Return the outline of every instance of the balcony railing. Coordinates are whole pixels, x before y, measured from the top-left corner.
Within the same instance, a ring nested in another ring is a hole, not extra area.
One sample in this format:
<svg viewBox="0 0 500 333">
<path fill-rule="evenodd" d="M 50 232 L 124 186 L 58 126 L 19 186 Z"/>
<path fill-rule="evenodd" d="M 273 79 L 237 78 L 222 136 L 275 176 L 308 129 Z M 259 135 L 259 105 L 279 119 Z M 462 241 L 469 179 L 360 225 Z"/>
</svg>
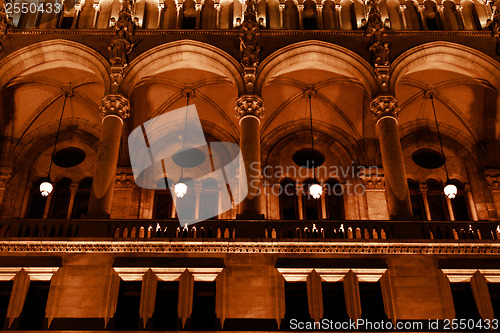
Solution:
<svg viewBox="0 0 500 333">
<path fill-rule="evenodd" d="M 279 240 L 319 240 L 323 239 L 334 240 L 392 240 L 396 239 L 411 240 L 457 240 L 500 241 L 500 222 L 454 222 L 400 221 L 371 221 L 361 220 L 351 221 L 263 220 L 259 221 L 227 220 L 209 220 L 185 226 L 180 226 L 178 221 L 174 220 L 49 220 L 5 219 L 0 221 L 0 239 L 92 239 L 141 240 L 212 239 L 256 239 Z"/>
</svg>

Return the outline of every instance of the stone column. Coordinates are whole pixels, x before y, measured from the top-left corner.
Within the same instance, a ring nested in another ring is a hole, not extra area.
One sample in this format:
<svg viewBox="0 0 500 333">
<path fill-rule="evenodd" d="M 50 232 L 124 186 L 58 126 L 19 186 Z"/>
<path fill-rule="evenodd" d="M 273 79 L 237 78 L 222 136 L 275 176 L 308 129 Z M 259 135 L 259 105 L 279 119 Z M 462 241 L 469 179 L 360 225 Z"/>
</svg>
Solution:
<svg viewBox="0 0 500 333">
<path fill-rule="evenodd" d="M 74 207 L 74 203 L 76 195 L 78 190 L 78 186 L 74 185 L 73 185 L 71 186 L 70 187 L 70 199 L 68 207 L 67 215 L 66 217 L 67 219 L 71 219 L 72 214 Z"/>
<path fill-rule="evenodd" d="M 162 14 L 163 10 L 164 12 L 165 6 L 164 2 L 159 2 L 158 5 L 158 17 L 157 28 L 159 29 L 163 28 L 161 22 Z"/>
<path fill-rule="evenodd" d="M 101 111 L 102 125 L 101 135 L 98 150 L 98 158 L 96 164 L 93 180 L 88 212 L 88 216 L 92 218 L 109 218 L 110 214 L 119 152 L 123 125 L 123 120 L 129 116 L 129 100 L 122 95 L 116 94 L 105 96 L 102 101 Z"/>
<path fill-rule="evenodd" d="M 202 9 L 202 3 L 197 3 L 195 4 L 196 16 L 196 21 L 195 28 L 198 29 L 200 28 L 201 15 Z"/>
<path fill-rule="evenodd" d="M 323 29 L 323 20 L 322 15 L 323 5 L 318 5 L 316 6 L 317 10 L 317 29 Z"/>
<path fill-rule="evenodd" d="M 178 29 L 182 28 L 183 10 L 183 3 L 181 2 L 176 1 L 177 16 L 176 27 Z"/>
<path fill-rule="evenodd" d="M 424 208 L 425 212 L 426 220 L 431 221 L 432 219 L 430 211 L 430 209 L 428 201 L 428 191 L 427 184 L 423 183 L 421 183 L 419 187 L 420 193 L 422 197 Z"/>
<path fill-rule="evenodd" d="M 467 198 L 468 206 L 469 204 L 470 217 L 472 221 L 479 221 L 477 211 L 473 197 L 471 192 L 471 188 L 470 184 L 466 184 L 465 187 L 466 194 Z"/>
<path fill-rule="evenodd" d="M 379 141 L 383 168 L 385 176 L 385 184 L 389 215 L 391 220 L 404 220 L 413 219 L 410 199 L 402 150 L 399 137 L 397 125 L 397 116 L 399 111 L 397 99 L 394 96 L 382 95 L 374 99 L 371 104 L 371 111 L 377 120 L 376 125 Z"/>
<path fill-rule="evenodd" d="M 280 28 L 283 29 L 284 27 L 284 18 L 285 4 L 281 4 L 280 2 L 279 6 L 280 20 Z"/>
<path fill-rule="evenodd" d="M 297 6 L 298 10 L 299 24 L 299 29 L 303 30 L 303 15 L 304 5 L 299 5 Z"/>
<path fill-rule="evenodd" d="M 245 167 L 248 193 L 245 199 L 240 203 L 239 218 L 262 219 L 264 216 L 261 211 L 261 176 L 260 153 L 260 120 L 263 116 L 263 100 L 258 95 L 243 95 L 236 100 L 236 115 L 240 120 L 240 147 Z"/>
</svg>

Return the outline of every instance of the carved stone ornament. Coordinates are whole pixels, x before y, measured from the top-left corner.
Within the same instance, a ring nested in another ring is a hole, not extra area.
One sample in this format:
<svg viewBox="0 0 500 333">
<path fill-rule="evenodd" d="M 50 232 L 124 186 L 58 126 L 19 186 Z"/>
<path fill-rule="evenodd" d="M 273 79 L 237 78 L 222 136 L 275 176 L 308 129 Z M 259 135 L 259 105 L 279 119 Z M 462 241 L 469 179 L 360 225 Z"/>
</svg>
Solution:
<svg viewBox="0 0 500 333">
<path fill-rule="evenodd" d="M 263 99 L 256 95 L 243 95 L 237 99 L 235 109 L 236 113 L 236 117 L 240 119 L 247 116 L 253 116 L 261 119 L 264 115 Z"/>
<path fill-rule="evenodd" d="M 378 120 L 383 117 L 389 116 L 392 117 L 397 118 L 399 112 L 398 101 L 394 96 L 382 95 L 372 101 L 370 108 L 373 116 Z"/>
<path fill-rule="evenodd" d="M 387 93 L 389 90 L 389 81 L 390 77 L 389 72 L 389 66 L 385 65 L 375 66 L 375 72 L 377 80 L 378 83 L 382 92 L 383 93 Z"/>
<path fill-rule="evenodd" d="M 488 186 L 491 190 L 495 190 L 496 191 L 500 190 L 500 170 L 498 169 L 486 169 L 484 173 L 484 176 L 488 184 Z"/>
<path fill-rule="evenodd" d="M 365 170 L 365 173 L 360 175 L 360 177 L 363 182 L 364 186 L 368 189 L 385 189 L 385 180 L 383 170 L 380 168 L 376 168 L 376 172 L 373 172 L 368 166 Z"/>
<path fill-rule="evenodd" d="M 381 13 L 378 8 L 378 3 L 375 1 L 371 1 L 369 5 L 370 7 L 370 11 L 368 16 L 368 20 L 365 27 L 365 32 L 368 37 L 370 37 L 369 45 L 369 49 L 371 53 L 372 57 L 372 63 L 374 66 L 389 65 L 389 44 L 384 41 L 384 38 L 387 34 L 387 26 L 383 22 Z"/>
<path fill-rule="evenodd" d="M 129 112 L 130 108 L 128 99 L 122 95 L 118 94 L 110 95 L 105 96 L 102 100 L 102 104 L 100 108 L 101 116 L 104 120 L 104 118 L 111 115 L 121 117 L 119 118 L 125 119 L 129 117 Z"/>
<path fill-rule="evenodd" d="M 6 12 L 5 1 L 1 0 L 0 1 L 0 38 L 4 35 L 6 34 L 8 27 L 9 29 L 10 24 L 8 16 Z M 0 52 L 3 48 L 3 46 L 0 40 Z"/>
<path fill-rule="evenodd" d="M 253 93 L 254 91 L 255 82 L 256 78 L 256 68 L 254 67 L 245 67 L 243 76 L 245 84 L 245 89 L 247 93 Z"/>
<path fill-rule="evenodd" d="M 111 66 L 111 75 L 110 73 L 111 88 L 110 90 L 112 94 L 117 94 L 119 89 L 119 86 L 123 78 L 123 68 L 122 66 L 118 66 L 114 65 L 116 66 Z"/>
<path fill-rule="evenodd" d="M 499 56 L 500 54 L 500 8 L 495 3 L 493 17 L 491 21 L 489 22 L 487 27 L 491 32 L 492 36 L 496 38 L 496 52 Z"/>
<path fill-rule="evenodd" d="M 256 18 L 255 5 L 253 0 L 246 0 L 246 10 L 244 14 L 244 20 L 241 25 L 240 42 L 240 60 L 243 67 L 255 67 L 259 64 L 259 59 L 260 47 L 257 42 L 257 36 L 260 36 L 259 29 L 259 25 Z"/>
<path fill-rule="evenodd" d="M 132 51 L 134 44 L 130 39 L 134 32 L 134 28 L 135 26 L 132 17 L 131 2 L 128 0 L 124 0 L 122 6 L 122 7 L 118 15 L 118 19 L 115 24 L 115 29 L 116 33 L 108 48 L 110 52 L 110 61 L 112 65 L 126 67 L 127 65 L 127 55 Z"/>
<path fill-rule="evenodd" d="M 135 182 L 134 183 L 134 178 L 132 170 L 130 168 L 120 167 L 118 167 L 116 173 L 115 184 L 115 188 L 128 188 L 134 186 Z"/>
</svg>

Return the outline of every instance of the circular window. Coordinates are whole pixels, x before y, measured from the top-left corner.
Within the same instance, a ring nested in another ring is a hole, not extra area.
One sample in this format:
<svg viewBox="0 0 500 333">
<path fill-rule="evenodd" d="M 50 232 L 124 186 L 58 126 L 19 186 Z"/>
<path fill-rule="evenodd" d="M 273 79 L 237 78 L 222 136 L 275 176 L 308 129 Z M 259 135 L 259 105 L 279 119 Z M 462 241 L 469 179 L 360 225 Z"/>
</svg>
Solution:
<svg viewBox="0 0 500 333">
<path fill-rule="evenodd" d="M 317 150 L 309 148 L 304 148 L 295 152 L 292 157 L 294 163 L 301 167 L 312 169 L 312 166 L 317 167 L 323 164 L 325 160 L 325 158 L 323 154 Z"/>
<path fill-rule="evenodd" d="M 419 166 L 423 168 L 430 169 L 435 169 L 440 167 L 445 163 L 445 159 L 442 154 L 432 149 L 427 148 L 423 148 L 416 151 L 412 154 L 412 158 L 415 163 Z"/>
<path fill-rule="evenodd" d="M 79 148 L 73 147 L 67 147 L 69 148 L 64 148 L 56 152 L 53 157 L 53 163 L 60 167 L 67 168 L 76 166 L 83 162 L 86 156 L 85 152 Z"/>
<path fill-rule="evenodd" d="M 173 160 L 175 164 L 182 167 L 189 168 L 195 167 L 203 163 L 205 159 L 205 156 L 204 152 L 197 148 L 188 148 L 186 149 L 182 149 L 178 151 L 172 156 L 172 160 Z"/>
</svg>

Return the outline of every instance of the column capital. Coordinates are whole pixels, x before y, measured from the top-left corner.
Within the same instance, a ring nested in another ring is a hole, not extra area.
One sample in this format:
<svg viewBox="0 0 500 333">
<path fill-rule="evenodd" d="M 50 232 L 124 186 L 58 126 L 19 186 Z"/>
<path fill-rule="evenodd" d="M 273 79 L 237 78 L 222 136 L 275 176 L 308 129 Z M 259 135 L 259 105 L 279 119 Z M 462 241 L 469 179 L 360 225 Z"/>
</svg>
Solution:
<svg viewBox="0 0 500 333">
<path fill-rule="evenodd" d="M 128 99 L 120 94 L 113 94 L 105 96 L 102 100 L 102 104 L 100 107 L 101 115 L 102 119 L 108 116 L 117 116 L 123 120 L 129 117 L 129 112 L 130 108 Z"/>
<path fill-rule="evenodd" d="M 124 167 L 120 167 L 116 169 L 115 182 L 115 189 L 116 187 L 123 188 L 129 188 L 133 187 L 135 183 L 132 170 L 129 168 Z"/>
<path fill-rule="evenodd" d="M 428 193 L 428 185 L 425 183 L 420 183 L 419 186 L 419 190 L 420 194 L 425 195 L 429 194 Z"/>
<path fill-rule="evenodd" d="M 498 169 L 486 169 L 484 172 L 484 176 L 488 184 L 488 187 L 492 190 L 496 191 L 500 190 L 500 170 Z"/>
<path fill-rule="evenodd" d="M 372 171 L 373 167 L 367 167 L 362 174 L 359 175 L 361 180 L 362 180 L 364 186 L 368 189 L 384 189 L 385 187 L 385 181 L 383 169 L 378 167 L 373 170 Z"/>
<path fill-rule="evenodd" d="M 384 117 L 392 117 L 396 119 L 400 110 L 398 106 L 398 100 L 394 96 L 386 95 L 381 95 L 376 98 L 371 102 L 370 109 L 373 115 L 377 121 Z"/>
<path fill-rule="evenodd" d="M 263 118 L 264 114 L 264 109 L 263 105 L 264 103 L 261 97 L 257 95 L 244 95 L 239 97 L 236 101 L 236 105 L 235 109 L 236 113 L 236 117 L 241 120 L 245 117 L 250 116 L 258 118 Z"/>
</svg>

